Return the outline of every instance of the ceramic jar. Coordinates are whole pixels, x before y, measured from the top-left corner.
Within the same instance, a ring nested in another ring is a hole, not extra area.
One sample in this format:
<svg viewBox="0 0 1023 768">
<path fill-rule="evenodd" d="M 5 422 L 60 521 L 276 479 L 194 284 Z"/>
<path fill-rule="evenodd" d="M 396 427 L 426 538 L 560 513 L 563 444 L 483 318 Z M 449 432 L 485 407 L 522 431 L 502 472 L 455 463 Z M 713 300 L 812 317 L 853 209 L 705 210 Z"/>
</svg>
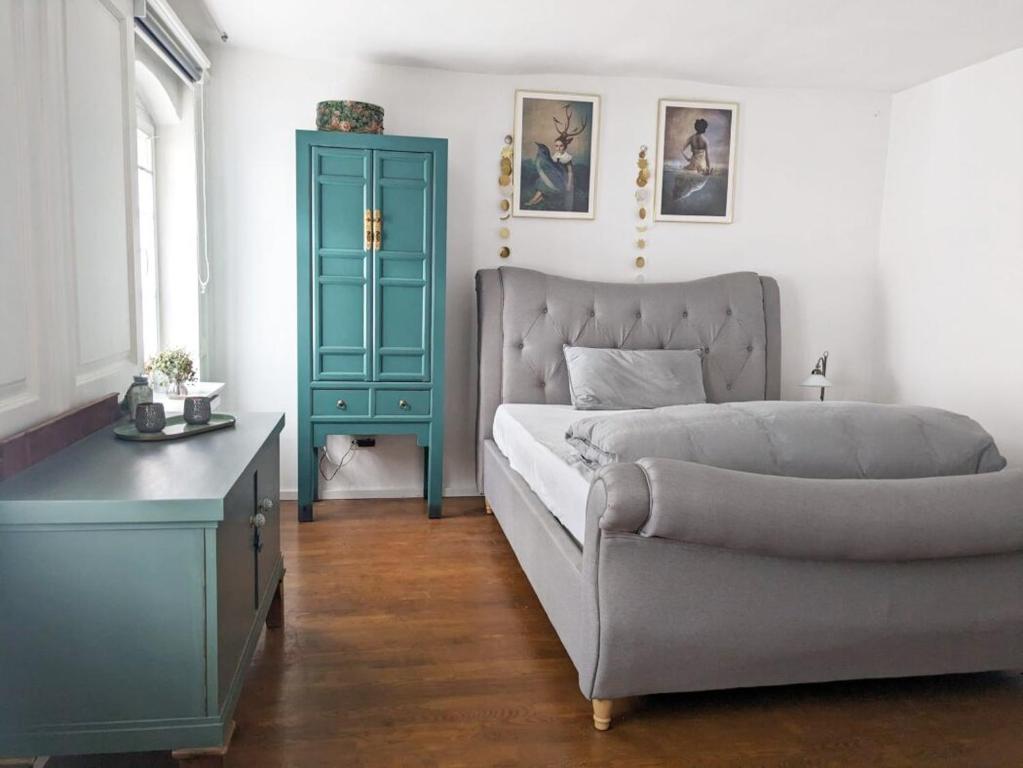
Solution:
<svg viewBox="0 0 1023 768">
<path fill-rule="evenodd" d="M 146 376 L 136 375 L 125 395 L 124 402 L 124 407 L 128 414 L 129 419 L 134 420 L 136 408 L 141 403 L 151 403 L 153 400 L 153 391 Z"/>
</svg>

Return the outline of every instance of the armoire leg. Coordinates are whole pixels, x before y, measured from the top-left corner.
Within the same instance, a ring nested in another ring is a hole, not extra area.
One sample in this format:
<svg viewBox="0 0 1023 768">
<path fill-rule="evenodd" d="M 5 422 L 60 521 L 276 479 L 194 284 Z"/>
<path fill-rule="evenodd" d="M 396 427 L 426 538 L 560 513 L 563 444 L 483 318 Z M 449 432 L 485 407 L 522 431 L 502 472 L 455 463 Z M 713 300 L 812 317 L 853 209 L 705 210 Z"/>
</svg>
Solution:
<svg viewBox="0 0 1023 768">
<path fill-rule="evenodd" d="M 429 470 L 430 465 L 429 461 L 430 455 L 430 449 L 427 445 L 424 449 L 423 493 L 423 499 L 429 499 L 429 481 L 430 477 Z"/>
<path fill-rule="evenodd" d="M 314 444 L 308 450 L 299 452 L 298 483 L 298 520 L 300 522 L 313 522 L 313 504 L 316 499 L 318 482 L 318 453 Z"/>
<path fill-rule="evenodd" d="M 428 512 L 429 518 L 441 518 L 443 459 L 443 446 L 439 443 L 434 443 L 429 446 L 426 471 L 427 471 L 427 492 Z"/>
</svg>

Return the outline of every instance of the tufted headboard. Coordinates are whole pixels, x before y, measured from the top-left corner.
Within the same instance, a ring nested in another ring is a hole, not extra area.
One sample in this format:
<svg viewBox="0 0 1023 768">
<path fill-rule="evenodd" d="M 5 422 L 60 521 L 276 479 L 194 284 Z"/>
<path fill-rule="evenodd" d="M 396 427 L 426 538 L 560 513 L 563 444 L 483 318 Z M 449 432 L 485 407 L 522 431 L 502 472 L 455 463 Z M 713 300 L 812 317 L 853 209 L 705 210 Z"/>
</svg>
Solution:
<svg viewBox="0 0 1023 768">
<path fill-rule="evenodd" d="M 563 345 L 644 349 L 704 349 L 704 384 L 709 403 L 780 398 L 780 318 L 778 285 L 773 279 L 750 272 L 733 273 L 680 283 L 602 283 L 558 277 L 531 270 L 507 267 L 477 271 L 478 341 L 477 483 L 483 491 L 483 441 L 491 437 L 495 411 L 501 403 L 570 403 Z"/>
</svg>

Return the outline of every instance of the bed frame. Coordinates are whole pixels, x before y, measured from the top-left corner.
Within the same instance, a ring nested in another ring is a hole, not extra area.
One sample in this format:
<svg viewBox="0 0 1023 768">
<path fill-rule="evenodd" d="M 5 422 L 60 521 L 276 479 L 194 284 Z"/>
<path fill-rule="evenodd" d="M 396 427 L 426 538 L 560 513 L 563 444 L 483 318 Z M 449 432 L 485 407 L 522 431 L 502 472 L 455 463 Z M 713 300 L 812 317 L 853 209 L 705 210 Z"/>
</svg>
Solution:
<svg viewBox="0 0 1023 768">
<path fill-rule="evenodd" d="M 587 504 L 584 546 L 580 547 L 512 468 L 492 439 L 493 418 L 499 403 L 570 403 L 562 345 L 640 348 L 703 348 L 706 361 L 705 384 L 710 402 L 780 398 L 779 292 L 774 279 L 746 272 L 674 284 L 610 284 L 571 280 L 524 269 L 504 268 L 477 272 L 479 381 L 478 434 L 478 484 L 578 672 L 581 693 L 592 702 L 595 728 L 610 727 L 613 699 L 634 695 L 833 680 L 1011 669 L 1023 666 L 1023 471 L 1010 470 L 982 475 L 905 480 L 813 480 L 760 476 L 663 459 L 612 465 L 597 474 Z"/>
</svg>

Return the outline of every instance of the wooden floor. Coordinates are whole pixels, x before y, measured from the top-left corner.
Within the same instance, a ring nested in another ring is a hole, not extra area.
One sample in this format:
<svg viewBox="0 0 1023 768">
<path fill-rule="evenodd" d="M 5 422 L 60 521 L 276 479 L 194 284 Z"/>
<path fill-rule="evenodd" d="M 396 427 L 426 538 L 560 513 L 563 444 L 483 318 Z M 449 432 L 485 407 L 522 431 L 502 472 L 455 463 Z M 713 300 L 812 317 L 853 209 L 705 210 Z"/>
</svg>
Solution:
<svg viewBox="0 0 1023 768">
<path fill-rule="evenodd" d="M 226 764 L 237 768 L 347 766 L 665 766 L 792 768 L 816 766 L 1023 766 L 1023 678 L 1018 673 L 834 684 L 651 697 L 633 699 L 608 733 L 593 731 L 590 706 L 581 696 L 573 669 L 493 517 L 484 515 L 477 498 L 447 501 L 445 520 L 427 521 L 421 503 L 408 501 L 326 502 L 317 506 L 317 523 L 296 525 L 293 505 L 287 505 L 283 537 L 287 570 L 285 628 L 263 636 L 236 715 L 237 729 Z M 48 768 L 170 768 L 167 754 L 51 759 Z"/>
</svg>

